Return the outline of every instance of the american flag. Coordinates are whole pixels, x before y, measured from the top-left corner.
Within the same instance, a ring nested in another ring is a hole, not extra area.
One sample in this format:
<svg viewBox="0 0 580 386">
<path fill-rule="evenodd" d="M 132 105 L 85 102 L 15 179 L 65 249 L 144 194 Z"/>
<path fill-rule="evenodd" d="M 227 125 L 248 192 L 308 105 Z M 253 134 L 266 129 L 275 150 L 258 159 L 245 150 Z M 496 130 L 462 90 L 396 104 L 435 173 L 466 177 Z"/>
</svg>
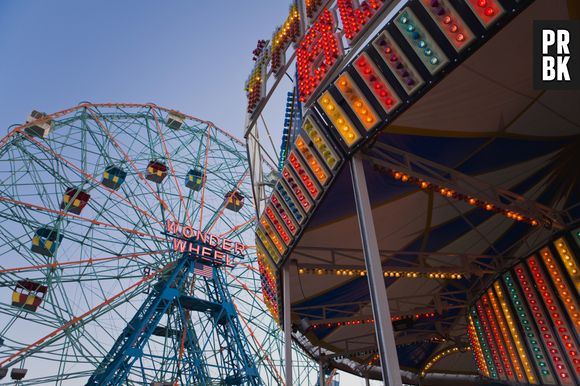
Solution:
<svg viewBox="0 0 580 386">
<path fill-rule="evenodd" d="M 213 270 L 212 266 L 206 265 L 199 262 L 195 262 L 193 274 L 194 272 L 194 275 L 200 275 L 211 279 L 213 276 Z"/>
</svg>

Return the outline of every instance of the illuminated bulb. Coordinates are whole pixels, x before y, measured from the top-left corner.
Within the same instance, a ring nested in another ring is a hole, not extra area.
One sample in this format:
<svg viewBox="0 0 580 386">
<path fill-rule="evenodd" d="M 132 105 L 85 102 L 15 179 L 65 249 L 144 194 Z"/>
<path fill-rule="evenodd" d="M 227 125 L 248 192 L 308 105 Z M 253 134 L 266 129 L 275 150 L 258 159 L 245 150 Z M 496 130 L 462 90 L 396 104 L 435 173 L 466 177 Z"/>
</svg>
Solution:
<svg viewBox="0 0 580 386">
<path fill-rule="evenodd" d="M 494 15 L 495 13 L 494 9 L 490 7 L 489 7 L 487 8 L 486 8 L 484 12 L 486 16 L 490 17 Z"/>
</svg>

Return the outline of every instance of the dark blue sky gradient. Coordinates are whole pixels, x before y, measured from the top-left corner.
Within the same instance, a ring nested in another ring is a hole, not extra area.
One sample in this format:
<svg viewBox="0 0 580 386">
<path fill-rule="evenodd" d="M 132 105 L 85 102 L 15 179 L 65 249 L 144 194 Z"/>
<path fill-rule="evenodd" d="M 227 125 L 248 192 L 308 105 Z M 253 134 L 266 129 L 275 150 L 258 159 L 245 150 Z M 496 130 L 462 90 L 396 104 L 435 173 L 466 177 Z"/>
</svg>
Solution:
<svg viewBox="0 0 580 386">
<path fill-rule="evenodd" d="M 32 109 L 53 112 L 73 106 L 82 101 L 99 102 L 153 102 L 159 105 L 180 110 L 213 122 L 241 138 L 244 120 L 245 100 L 243 85 L 253 64 L 251 52 L 259 38 L 269 38 L 276 26 L 282 24 L 288 12 L 289 0 L 265 1 L 127 0 L 0 0 L 0 138 L 11 124 L 23 122 Z"/>
</svg>

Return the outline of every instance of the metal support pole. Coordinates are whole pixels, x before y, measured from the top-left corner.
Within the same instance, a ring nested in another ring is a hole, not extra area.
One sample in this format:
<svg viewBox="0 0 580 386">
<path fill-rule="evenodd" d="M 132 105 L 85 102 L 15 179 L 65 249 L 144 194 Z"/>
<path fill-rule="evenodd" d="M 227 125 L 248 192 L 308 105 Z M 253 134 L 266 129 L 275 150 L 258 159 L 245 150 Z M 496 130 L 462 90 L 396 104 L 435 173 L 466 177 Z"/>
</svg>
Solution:
<svg viewBox="0 0 580 386">
<path fill-rule="evenodd" d="M 319 358 L 319 384 L 320 386 L 324 386 L 325 384 L 325 378 L 323 364 L 321 358 Z"/>
<path fill-rule="evenodd" d="M 380 257 L 371 209 L 362 159 L 355 155 L 350 162 L 354 194 L 363 249 L 365 264 L 368 276 L 369 289 L 375 323 L 375 329 L 383 379 L 384 384 L 388 386 L 401 386 L 402 382 L 393 331 Z"/>
<path fill-rule="evenodd" d="M 370 386 L 370 382 L 368 377 L 369 376 L 365 377 L 365 384 L 366 386 Z"/>
<path fill-rule="evenodd" d="M 292 330 L 291 321 L 291 312 L 290 289 L 290 264 L 286 263 L 282 268 L 283 274 L 283 321 L 284 333 L 285 355 L 285 382 L 286 386 L 292 386 L 292 349 L 291 334 Z"/>
</svg>

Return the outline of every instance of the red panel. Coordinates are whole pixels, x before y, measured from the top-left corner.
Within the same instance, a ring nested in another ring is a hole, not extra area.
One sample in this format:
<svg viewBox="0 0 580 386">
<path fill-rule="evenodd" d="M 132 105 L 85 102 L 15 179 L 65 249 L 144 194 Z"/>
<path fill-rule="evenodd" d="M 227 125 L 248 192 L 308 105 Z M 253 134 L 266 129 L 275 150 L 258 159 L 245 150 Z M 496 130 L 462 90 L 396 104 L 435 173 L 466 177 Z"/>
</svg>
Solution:
<svg viewBox="0 0 580 386">
<path fill-rule="evenodd" d="M 494 22 L 498 20 L 505 12 L 503 8 L 497 0 L 467 0 L 467 2 L 481 23 L 487 28 Z"/>
<path fill-rule="evenodd" d="M 355 60 L 355 68 L 361 76 L 375 97 L 380 103 L 384 110 L 389 113 L 398 106 L 401 102 L 397 95 L 365 52 L 360 57 Z"/>
<path fill-rule="evenodd" d="M 448 0 L 422 0 L 422 3 L 432 18 L 450 42 L 458 52 L 462 50 L 470 44 L 474 40 L 474 36 L 472 32 L 455 10 Z"/>
<path fill-rule="evenodd" d="M 336 22 L 334 17 L 328 9 L 324 9 L 316 21 L 312 26 L 296 50 L 297 62 L 298 79 L 300 94 L 300 101 L 306 102 L 343 52 L 340 41 L 334 32 L 336 28 Z"/>
<path fill-rule="evenodd" d="M 351 0 L 338 0 L 337 3 L 346 38 L 350 40 L 354 40 L 358 34 L 367 23 L 373 16 L 384 4 L 384 2 L 380 0 L 364 0 L 360 2 Z"/>
</svg>

